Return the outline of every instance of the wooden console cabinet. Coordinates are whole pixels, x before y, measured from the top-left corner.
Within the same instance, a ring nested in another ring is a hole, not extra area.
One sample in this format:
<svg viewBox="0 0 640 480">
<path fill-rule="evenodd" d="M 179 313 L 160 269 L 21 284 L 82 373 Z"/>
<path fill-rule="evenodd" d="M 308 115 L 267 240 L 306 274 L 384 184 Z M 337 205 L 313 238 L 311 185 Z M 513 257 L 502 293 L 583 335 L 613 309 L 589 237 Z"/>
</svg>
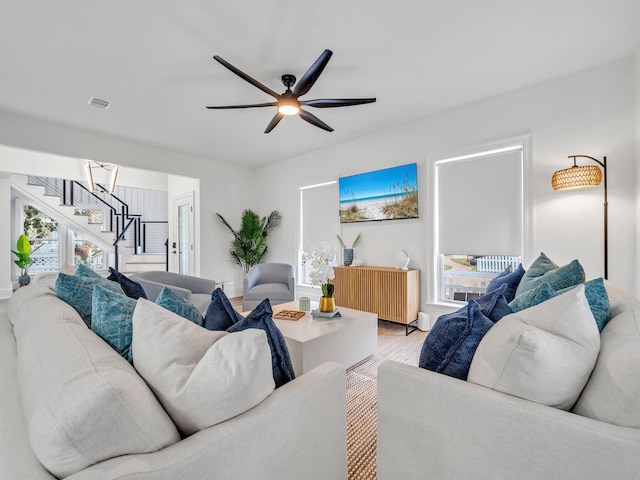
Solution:
<svg viewBox="0 0 640 480">
<path fill-rule="evenodd" d="M 420 309 L 419 301 L 420 291 L 420 271 L 416 269 L 402 270 L 386 267 L 372 267 L 368 266 L 354 267 L 339 266 L 334 268 L 335 278 L 333 282 L 335 286 L 334 298 L 337 305 L 369 312 L 376 313 L 380 319 L 392 321 L 406 325 L 416 320 Z"/>
</svg>

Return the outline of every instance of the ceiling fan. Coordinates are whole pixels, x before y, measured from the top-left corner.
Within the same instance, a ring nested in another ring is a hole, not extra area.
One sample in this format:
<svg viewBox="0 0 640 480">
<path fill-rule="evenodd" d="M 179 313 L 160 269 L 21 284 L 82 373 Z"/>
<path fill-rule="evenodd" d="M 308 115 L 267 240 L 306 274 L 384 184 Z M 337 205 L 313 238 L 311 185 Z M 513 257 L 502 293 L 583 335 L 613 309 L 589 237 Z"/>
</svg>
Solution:
<svg viewBox="0 0 640 480">
<path fill-rule="evenodd" d="M 300 97 L 308 93 L 323 71 L 332 55 L 332 51 L 325 49 L 323 52 L 302 77 L 297 84 L 295 75 L 289 74 L 282 75 L 282 81 L 287 90 L 283 93 L 279 94 L 238 69 L 217 55 L 212 57 L 235 74 L 276 99 L 276 101 L 266 103 L 242 105 L 218 106 L 207 106 L 208 109 L 231 109 L 265 107 L 273 106 L 277 107 L 278 111 L 267 127 L 264 133 L 270 133 L 284 116 L 296 115 L 315 126 L 330 132 L 334 131 L 331 127 L 309 112 L 302 109 L 301 106 L 306 106 L 318 108 L 330 108 L 357 105 L 376 102 L 376 98 L 343 99 L 328 98 L 330 99 L 299 100 Z"/>
</svg>

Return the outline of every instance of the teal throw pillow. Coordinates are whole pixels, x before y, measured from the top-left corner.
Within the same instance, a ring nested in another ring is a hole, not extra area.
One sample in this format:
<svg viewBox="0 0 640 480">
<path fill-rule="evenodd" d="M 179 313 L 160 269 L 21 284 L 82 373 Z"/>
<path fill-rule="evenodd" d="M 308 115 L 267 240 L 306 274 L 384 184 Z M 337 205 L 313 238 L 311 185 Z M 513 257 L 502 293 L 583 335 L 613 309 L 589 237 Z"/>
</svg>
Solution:
<svg viewBox="0 0 640 480">
<path fill-rule="evenodd" d="M 72 275 L 68 275 L 61 272 L 58 274 L 55 285 L 56 295 L 62 300 L 73 307 L 80 315 L 87 326 L 91 327 L 92 304 L 93 290 L 97 284 L 110 291 L 122 294 L 125 294 L 119 284 L 108 280 L 99 276 L 95 277 Z"/>
<path fill-rule="evenodd" d="M 494 323 L 482 313 L 481 308 L 475 300 L 470 300 L 466 306 L 453 313 L 440 316 L 424 341 L 419 360 L 419 367 L 466 381 L 473 356 L 480 342 L 486 333 L 490 330 Z"/>
<path fill-rule="evenodd" d="M 549 283 L 550 287 L 556 291 L 583 283 L 585 280 L 585 275 L 584 270 L 578 260 L 574 260 L 566 265 L 559 267 L 543 253 L 542 253 L 525 273 L 521 280 L 516 292 L 517 296 L 540 285 L 545 282 Z"/>
<path fill-rule="evenodd" d="M 83 277 L 98 278 L 104 278 L 94 271 L 88 267 L 82 264 L 79 264 L 76 269 L 75 275 Z"/>
<path fill-rule="evenodd" d="M 605 287 L 603 278 L 598 278 L 584 283 L 585 289 L 585 295 L 600 332 L 602 331 L 609 320 L 610 310 L 610 304 L 608 294 Z M 575 286 L 560 290 L 556 293 L 560 294 L 575 288 Z"/>
<path fill-rule="evenodd" d="M 558 293 L 552 289 L 548 282 L 543 282 L 542 284 L 517 296 L 514 300 L 509 303 L 509 305 L 513 312 L 517 312 L 536 305 L 552 298 L 558 295 Z"/>
<path fill-rule="evenodd" d="M 200 326 L 203 326 L 203 318 L 201 313 L 194 305 L 183 297 L 174 292 L 169 288 L 165 286 L 162 289 L 155 302 L 158 305 Z"/>
<path fill-rule="evenodd" d="M 137 302 L 137 301 L 121 293 L 116 293 L 97 285 L 93 289 L 92 310 L 92 318 L 91 329 L 116 351 L 131 363 L 133 359 L 131 350 L 132 336 L 132 318 Z"/>
</svg>

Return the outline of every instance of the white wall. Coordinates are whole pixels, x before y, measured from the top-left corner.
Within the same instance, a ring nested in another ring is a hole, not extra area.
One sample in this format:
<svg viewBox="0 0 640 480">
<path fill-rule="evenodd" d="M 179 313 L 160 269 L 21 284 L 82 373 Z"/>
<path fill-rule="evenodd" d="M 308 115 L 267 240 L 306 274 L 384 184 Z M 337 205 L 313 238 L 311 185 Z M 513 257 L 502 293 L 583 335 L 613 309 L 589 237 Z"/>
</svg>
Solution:
<svg viewBox="0 0 640 480">
<path fill-rule="evenodd" d="M 270 259 L 295 263 L 298 221 L 298 187 L 333 180 L 341 176 L 413 162 L 418 162 L 421 219 L 343 225 L 340 232 L 327 231 L 327 240 L 332 240 L 337 232 L 347 239 L 362 231 L 362 241 L 357 254 L 369 265 L 394 266 L 393 251 L 406 248 L 412 259 L 410 266 L 421 269 L 421 291 L 423 311 L 427 296 L 428 269 L 434 269 L 427 247 L 433 234 L 430 192 L 426 191 L 430 163 L 468 149 L 506 138 L 532 133 L 533 143 L 532 193 L 533 205 L 533 237 L 530 251 L 525 253 L 525 268 L 543 251 L 561 265 L 578 257 L 590 278 L 603 275 L 603 187 L 578 192 L 562 193 L 552 191 L 550 180 L 554 171 L 572 165 L 566 156 L 582 154 L 598 158 L 609 157 L 609 279 L 635 293 L 637 281 L 636 215 L 635 114 L 634 107 L 633 58 L 613 63 L 417 120 L 355 140 L 256 169 L 255 188 L 263 211 L 280 210 L 284 218 L 283 226 L 272 238 Z M 491 212 L 475 212 L 486 217 L 488 229 L 491 224 Z M 497 171 L 494 188 L 500 188 L 500 177 Z M 469 207 L 473 210 L 473 200 L 469 198 Z"/>
<path fill-rule="evenodd" d="M 635 150 L 636 166 L 640 160 L 640 50 L 639 48 L 634 57 L 635 62 L 634 81 L 635 89 L 636 137 L 636 146 Z M 636 213 L 635 217 L 636 229 L 636 240 L 640 240 L 640 168 L 636 168 Z M 637 245 L 636 249 L 636 272 L 640 272 L 640 245 L 636 242 Z M 638 279 L 635 293 L 637 298 L 640 298 L 640 281 Z"/>
<path fill-rule="evenodd" d="M 228 261 L 228 234 L 214 217 L 216 212 L 220 212 L 228 218 L 239 218 L 241 211 L 249 205 L 246 189 L 242 188 L 251 172 L 246 168 L 219 161 L 189 155 L 140 144 L 34 119 L 0 110 L 0 144 L 34 151 L 51 153 L 65 157 L 88 159 L 151 171 L 161 172 L 200 179 L 201 190 L 199 194 L 200 206 L 197 220 L 202 244 L 199 254 L 201 277 L 233 280 L 235 286 L 241 285 L 242 271 Z M 0 289 L 10 275 L 10 256 L 0 263 Z M 61 177 L 63 171 L 77 169 L 76 163 L 60 167 Z M 74 179 L 73 170 L 68 177 Z M 5 230 L 0 236 L 10 234 Z M 144 184 L 142 188 L 154 188 Z M 127 178 L 122 178 L 123 185 Z M 36 174 L 41 172 L 30 170 Z"/>
</svg>

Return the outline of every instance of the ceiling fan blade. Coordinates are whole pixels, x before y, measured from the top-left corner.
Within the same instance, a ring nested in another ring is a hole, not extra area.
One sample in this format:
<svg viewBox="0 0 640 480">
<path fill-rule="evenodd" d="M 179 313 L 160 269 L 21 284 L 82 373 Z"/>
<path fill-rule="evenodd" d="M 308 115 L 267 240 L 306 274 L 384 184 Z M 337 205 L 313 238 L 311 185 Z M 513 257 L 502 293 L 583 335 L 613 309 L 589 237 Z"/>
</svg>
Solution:
<svg viewBox="0 0 640 480">
<path fill-rule="evenodd" d="M 276 106 L 279 104 L 276 102 L 270 102 L 268 103 L 254 104 L 240 105 L 218 106 L 208 106 L 205 108 L 210 109 L 233 109 L 250 108 L 261 107 Z"/>
<path fill-rule="evenodd" d="M 319 108 L 339 107 L 357 105 L 371 103 L 375 102 L 377 98 L 361 98 L 359 99 L 320 99 L 300 101 L 299 103 L 302 105 Z"/>
<path fill-rule="evenodd" d="M 228 69 L 249 83 L 275 98 L 278 99 L 280 95 L 276 92 L 267 87 L 235 67 L 217 55 L 212 57 Z"/>
<path fill-rule="evenodd" d="M 284 116 L 284 115 L 278 112 L 272 119 L 268 126 L 267 127 L 264 132 L 266 134 L 270 132 L 274 129 Z"/>
<path fill-rule="evenodd" d="M 307 71 L 295 86 L 293 90 L 294 96 L 298 97 L 306 94 L 318 79 L 332 55 L 332 51 L 325 49 L 323 53 L 318 58 Z"/>
<path fill-rule="evenodd" d="M 314 115 L 308 112 L 301 109 L 298 115 L 304 120 L 320 128 L 329 132 L 335 131 L 335 130 Z"/>
</svg>

